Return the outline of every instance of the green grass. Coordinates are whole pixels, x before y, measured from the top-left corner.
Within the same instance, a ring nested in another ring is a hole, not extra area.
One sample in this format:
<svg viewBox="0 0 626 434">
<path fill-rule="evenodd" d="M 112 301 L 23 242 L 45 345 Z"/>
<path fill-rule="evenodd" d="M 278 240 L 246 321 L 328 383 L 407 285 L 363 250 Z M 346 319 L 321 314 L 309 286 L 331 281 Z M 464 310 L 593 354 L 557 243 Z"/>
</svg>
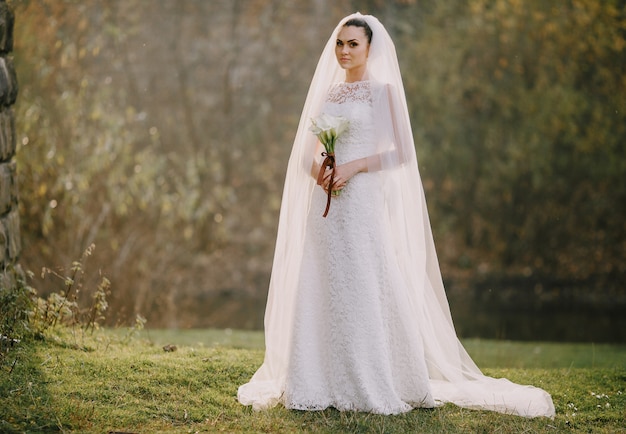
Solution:
<svg viewBox="0 0 626 434">
<path fill-rule="evenodd" d="M 423 432 L 428 433 L 486 433 L 579 432 L 607 433 L 626 432 L 626 346 L 610 345 L 527 343 L 474 340 L 464 341 L 468 350 L 488 375 L 505 376 L 516 382 L 541 386 L 552 394 L 557 412 L 556 419 L 528 419 L 489 412 L 466 410 L 450 405 L 433 410 L 416 410 L 400 416 L 385 416 L 329 410 L 318 412 L 289 411 L 279 406 L 266 412 L 255 412 L 235 401 L 237 387 L 248 380 L 263 360 L 263 338 L 261 333 L 217 330 L 167 331 L 145 330 L 131 339 L 125 330 L 104 330 L 91 337 L 64 331 L 40 341 L 25 343 L 8 354 L 2 363 L 0 374 L 0 432 L 66 432 L 105 433 L 111 431 L 146 433 L 242 432 L 383 433 Z M 162 347 L 166 344 L 177 344 L 177 351 L 165 352 Z"/>
</svg>

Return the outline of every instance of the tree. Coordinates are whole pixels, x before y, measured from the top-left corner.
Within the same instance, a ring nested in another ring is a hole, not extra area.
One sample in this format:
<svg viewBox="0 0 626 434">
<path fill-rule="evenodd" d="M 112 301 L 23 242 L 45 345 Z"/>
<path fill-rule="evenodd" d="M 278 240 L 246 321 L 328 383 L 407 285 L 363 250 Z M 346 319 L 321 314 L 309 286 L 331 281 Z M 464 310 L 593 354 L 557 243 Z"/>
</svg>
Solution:
<svg viewBox="0 0 626 434">
<path fill-rule="evenodd" d="M 428 27 L 413 48 L 416 62 L 405 75 L 415 119 L 418 155 L 422 155 L 437 227 L 455 239 L 456 252 L 470 252 L 475 267 L 484 260 L 483 269 L 517 273 L 535 273 L 582 279 L 595 275 L 624 274 L 624 225 L 626 185 L 620 181 L 626 168 L 624 143 L 626 136 L 623 77 L 626 18 L 618 2 L 572 1 L 567 3 L 504 1 L 471 1 L 463 6 L 439 3 Z M 410 45 L 409 35 L 402 42 Z"/>
</svg>

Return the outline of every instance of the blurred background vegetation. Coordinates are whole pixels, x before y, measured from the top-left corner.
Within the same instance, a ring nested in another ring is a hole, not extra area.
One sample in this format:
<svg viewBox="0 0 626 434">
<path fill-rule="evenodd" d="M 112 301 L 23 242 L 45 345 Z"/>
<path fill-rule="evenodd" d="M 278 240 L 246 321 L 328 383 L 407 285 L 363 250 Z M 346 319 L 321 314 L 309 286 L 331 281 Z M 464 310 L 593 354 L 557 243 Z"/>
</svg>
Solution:
<svg viewBox="0 0 626 434">
<path fill-rule="evenodd" d="M 339 19 L 356 10 L 377 15 L 393 36 L 401 65 L 435 239 L 457 329 L 461 335 L 529 339 L 626 341 L 626 73 L 626 1 L 418 0 L 302 0 L 175 0 L 12 0 L 16 16 L 14 57 L 20 88 L 16 112 L 23 252 L 19 262 L 27 269 L 68 265 L 93 243 L 97 246 L 86 264 L 111 279 L 109 324 L 124 324 L 143 314 L 151 327 L 206 327 L 261 328 L 286 164 L 308 86 L 323 46 Z M 45 296 L 51 285 L 45 278 L 35 284 Z"/>
</svg>

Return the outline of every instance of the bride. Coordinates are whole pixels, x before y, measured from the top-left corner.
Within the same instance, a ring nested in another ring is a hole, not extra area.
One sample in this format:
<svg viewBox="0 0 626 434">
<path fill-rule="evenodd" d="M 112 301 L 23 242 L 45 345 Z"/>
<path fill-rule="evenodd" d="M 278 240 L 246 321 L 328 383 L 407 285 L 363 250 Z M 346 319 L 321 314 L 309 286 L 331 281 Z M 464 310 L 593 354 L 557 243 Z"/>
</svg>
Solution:
<svg viewBox="0 0 626 434">
<path fill-rule="evenodd" d="M 484 376 L 469 356 L 456 336 L 440 273 L 418 167 L 403 86 L 394 45 L 382 24 L 375 17 L 354 14 L 343 19 L 337 26 L 322 53 L 307 96 L 288 165 L 265 318 L 266 353 L 262 367 L 238 391 L 239 402 L 260 410 L 281 404 L 290 409 L 317 410 L 329 408 L 387 414 L 403 413 L 416 408 L 430 408 L 450 402 L 466 408 L 483 409 L 530 417 L 542 416 L 553 417 L 555 412 L 550 395 L 541 389 Z M 312 119 L 322 114 L 347 118 L 348 128 L 336 138 L 334 170 L 322 163 L 322 146 L 310 130 Z"/>
</svg>

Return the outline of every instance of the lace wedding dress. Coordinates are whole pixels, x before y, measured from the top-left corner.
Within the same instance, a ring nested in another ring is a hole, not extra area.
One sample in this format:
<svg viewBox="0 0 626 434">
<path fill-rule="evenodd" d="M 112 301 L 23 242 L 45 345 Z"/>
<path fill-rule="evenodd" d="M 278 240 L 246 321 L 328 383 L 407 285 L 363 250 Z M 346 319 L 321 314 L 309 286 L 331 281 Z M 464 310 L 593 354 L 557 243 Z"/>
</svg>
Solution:
<svg viewBox="0 0 626 434">
<path fill-rule="evenodd" d="M 516 384 L 506 379 L 485 377 L 470 357 L 456 335 L 443 284 L 416 157 L 414 140 L 395 49 L 385 27 L 374 16 L 354 14 L 344 18 L 332 33 L 323 50 L 306 99 L 287 168 L 265 315 L 265 360 L 249 381 L 238 388 L 238 401 L 260 411 L 281 403 L 289 409 L 318 410 L 328 408 L 391 414 L 452 403 L 462 407 L 530 417 L 554 417 L 555 411 L 551 396 L 541 388 Z M 311 118 L 324 113 L 346 117 L 351 124 L 336 141 L 335 152 L 338 165 L 359 158 L 367 158 L 368 171 L 352 177 L 338 196 L 333 197 L 327 218 L 322 217 L 328 198 L 309 173 L 315 155 L 316 137 L 310 132 Z M 335 59 L 336 36 L 344 22 L 352 18 L 364 19 L 373 31 L 367 66 L 369 80 L 353 83 L 340 83 L 346 76 Z"/>
<path fill-rule="evenodd" d="M 435 405 L 431 392 L 422 343 L 418 334 L 408 330 L 403 319 L 407 317 L 406 305 L 396 295 L 404 284 L 396 267 L 385 231 L 380 180 L 377 172 L 356 174 L 338 196 L 333 197 L 327 218 L 322 217 L 326 203 L 326 194 L 319 186 L 313 194 L 306 235 L 301 270 L 296 297 L 292 344 L 283 403 L 289 409 L 318 410 L 331 406 L 341 410 L 355 410 L 387 414 L 405 412 L 414 407 L 431 407 Z M 353 83 L 341 83 L 332 87 L 322 112 L 349 119 L 349 127 L 337 140 L 335 150 L 338 164 L 369 156 L 376 152 L 372 119 L 371 82 L 364 81 Z"/>
</svg>

